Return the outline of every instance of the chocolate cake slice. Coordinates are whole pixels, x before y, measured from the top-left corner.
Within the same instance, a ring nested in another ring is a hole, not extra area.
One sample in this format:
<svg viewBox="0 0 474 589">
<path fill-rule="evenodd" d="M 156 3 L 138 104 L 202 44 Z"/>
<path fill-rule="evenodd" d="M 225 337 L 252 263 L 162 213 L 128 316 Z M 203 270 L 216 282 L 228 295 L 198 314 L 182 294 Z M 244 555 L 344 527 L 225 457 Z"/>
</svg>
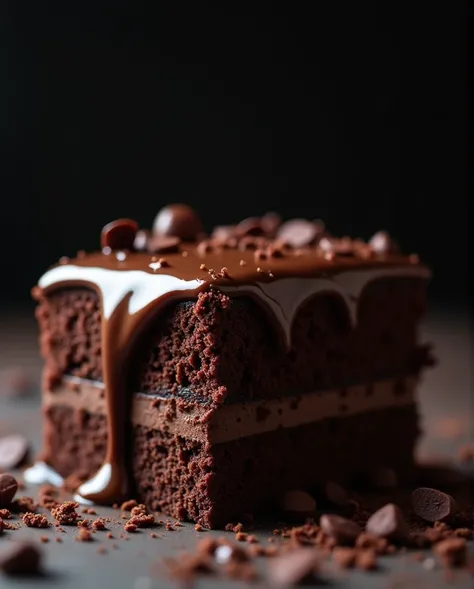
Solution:
<svg viewBox="0 0 474 589">
<path fill-rule="evenodd" d="M 271 507 L 287 489 L 311 490 L 329 480 L 344 483 L 387 466 L 403 475 L 413 467 L 413 451 L 419 432 L 415 393 L 421 370 L 430 363 L 429 348 L 418 341 L 417 326 L 425 308 L 429 270 L 414 256 L 403 256 L 387 234 L 379 231 L 369 242 L 331 236 L 320 221 L 293 220 L 282 223 L 275 213 L 245 220 L 235 226 L 218 227 L 207 237 L 196 213 L 184 205 L 172 205 L 159 212 L 152 231 L 140 231 L 132 220 L 120 219 L 102 229 L 102 251 L 62 260 L 47 272 L 34 290 L 44 361 L 44 450 L 42 460 L 25 473 L 30 483 L 47 479 L 56 483 L 71 475 L 81 481 L 75 496 L 81 502 L 113 503 L 133 494 L 152 508 L 179 519 L 189 519 L 216 528 L 233 519 Z"/>
</svg>

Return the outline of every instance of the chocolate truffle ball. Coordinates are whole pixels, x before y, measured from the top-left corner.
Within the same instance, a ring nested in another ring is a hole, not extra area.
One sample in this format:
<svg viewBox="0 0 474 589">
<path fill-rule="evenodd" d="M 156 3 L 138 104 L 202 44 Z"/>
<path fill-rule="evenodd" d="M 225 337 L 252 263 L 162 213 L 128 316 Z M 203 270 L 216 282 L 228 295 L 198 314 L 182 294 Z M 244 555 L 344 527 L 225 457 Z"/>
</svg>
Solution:
<svg viewBox="0 0 474 589">
<path fill-rule="evenodd" d="M 199 235 L 203 233 L 203 227 L 200 219 L 196 212 L 190 206 L 183 204 L 173 204 L 165 207 L 159 212 L 153 223 L 153 233 L 158 236 L 173 236 L 178 237 L 184 241 L 193 241 L 197 239 Z"/>
</svg>

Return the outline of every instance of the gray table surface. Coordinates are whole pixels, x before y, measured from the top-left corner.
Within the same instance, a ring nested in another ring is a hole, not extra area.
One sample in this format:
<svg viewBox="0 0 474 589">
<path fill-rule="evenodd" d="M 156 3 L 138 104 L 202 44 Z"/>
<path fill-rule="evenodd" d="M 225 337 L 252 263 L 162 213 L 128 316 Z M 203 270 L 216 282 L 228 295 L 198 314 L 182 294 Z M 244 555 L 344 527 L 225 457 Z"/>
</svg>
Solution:
<svg viewBox="0 0 474 589">
<path fill-rule="evenodd" d="M 46 575 L 40 579 L 13 579 L 0 576 L 0 588 L 61 587 L 69 589 L 104 587 L 135 589 L 153 589 L 159 587 L 176 587 L 176 583 L 168 579 L 163 568 L 163 557 L 177 555 L 184 550 L 192 550 L 198 540 L 210 534 L 222 535 L 222 532 L 196 532 L 192 524 L 185 524 L 179 531 L 169 532 L 157 527 L 158 538 L 151 538 L 149 529 L 130 536 L 129 542 L 119 539 L 121 524 L 111 528 L 117 540 L 106 539 L 104 532 L 96 534 L 93 543 L 82 543 L 74 540 L 78 529 L 71 528 L 60 534 L 53 527 L 46 531 L 26 528 L 6 533 L 0 538 L 0 551 L 5 543 L 24 537 L 40 543 L 40 535 L 50 535 L 51 542 L 40 545 L 44 551 Z M 450 315 L 435 313 L 427 320 L 423 330 L 424 339 L 434 342 L 440 362 L 439 366 L 425 375 L 420 393 L 421 412 L 425 434 L 418 448 L 418 455 L 421 461 L 450 461 L 461 444 L 472 442 L 474 431 L 474 400 L 471 369 L 472 355 L 472 343 L 469 323 L 466 314 Z M 0 369 L 18 366 L 26 368 L 37 386 L 37 392 L 23 399 L 0 394 L 0 436 L 12 433 L 23 433 L 37 451 L 40 447 L 41 427 L 39 385 L 41 365 L 36 346 L 36 327 L 29 316 L 12 315 L 8 317 L 0 317 Z M 342 572 L 328 564 L 323 569 L 322 576 L 328 586 L 368 589 L 379 587 L 390 589 L 410 587 L 424 588 L 447 587 L 472 587 L 473 579 L 467 572 L 458 572 L 449 580 L 440 566 L 429 572 L 408 553 L 382 559 L 380 570 L 372 573 Z M 236 587 L 244 584 L 212 578 L 202 578 L 195 587 Z M 117 518 L 117 510 L 97 508 L 98 515 Z M 256 531 L 266 544 L 268 536 L 268 529 Z M 34 496 L 37 490 L 28 486 L 22 494 Z M 106 554 L 97 553 L 100 546 L 108 549 Z M 54 540 L 57 533 L 64 541 L 58 544 Z M 267 564 L 262 558 L 261 567 L 263 573 Z M 262 580 L 256 586 L 268 586 Z"/>
</svg>

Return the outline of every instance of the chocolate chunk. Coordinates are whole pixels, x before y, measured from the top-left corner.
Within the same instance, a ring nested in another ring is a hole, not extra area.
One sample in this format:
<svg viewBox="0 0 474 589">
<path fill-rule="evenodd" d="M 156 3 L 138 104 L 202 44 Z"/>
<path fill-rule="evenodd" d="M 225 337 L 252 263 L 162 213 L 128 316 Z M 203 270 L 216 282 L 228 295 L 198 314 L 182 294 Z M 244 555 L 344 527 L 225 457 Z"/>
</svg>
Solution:
<svg viewBox="0 0 474 589">
<path fill-rule="evenodd" d="M 278 213 L 274 212 L 267 212 L 262 216 L 261 220 L 261 226 L 266 236 L 271 237 L 269 238 L 276 236 L 278 230 L 282 223 L 281 217 Z"/>
<path fill-rule="evenodd" d="M 29 542 L 16 542 L 10 544 L 7 548 L 0 553 L 0 568 L 6 575 L 34 575 L 39 573 L 40 569 L 42 554 L 38 548 L 33 544 Z"/>
<path fill-rule="evenodd" d="M 226 242 L 230 239 L 234 237 L 236 233 L 236 228 L 232 224 L 227 226 L 216 226 L 213 230 L 211 237 L 214 240 L 220 242 Z"/>
<path fill-rule="evenodd" d="M 270 563 L 268 571 L 268 576 L 272 586 L 292 586 L 304 583 L 308 581 L 314 580 L 318 569 L 318 562 L 316 553 L 314 549 L 306 548 L 301 548 L 280 556 L 275 557 Z"/>
<path fill-rule="evenodd" d="M 290 490 L 285 492 L 281 499 L 281 507 L 285 515 L 286 516 L 291 519 L 304 519 L 310 517 L 314 517 L 316 510 L 316 501 L 306 492 L 299 490 Z"/>
<path fill-rule="evenodd" d="M 367 532 L 376 536 L 386 538 L 392 540 L 403 541 L 408 535 L 409 531 L 402 512 L 398 506 L 392 503 L 389 503 L 374 513 L 368 520 L 366 526 Z"/>
<path fill-rule="evenodd" d="M 287 243 L 293 247 L 296 248 L 307 246 L 312 244 L 324 233 L 324 225 L 321 223 L 313 222 L 303 219 L 295 219 L 286 222 L 280 227 L 277 233 L 278 239 Z"/>
<path fill-rule="evenodd" d="M 413 491 L 411 499 L 414 512 L 423 519 L 430 522 L 441 521 L 445 521 L 450 519 L 455 515 L 457 510 L 456 503 L 453 497 L 443 492 L 433 488 L 425 487 L 419 487 Z"/>
<path fill-rule="evenodd" d="M 0 469 L 5 470 L 9 470 L 20 466 L 26 458 L 29 450 L 29 443 L 22 435 L 11 435 L 0 438 Z"/>
<path fill-rule="evenodd" d="M 170 253 L 177 252 L 179 248 L 181 241 L 178 237 L 170 236 L 154 236 L 148 240 L 147 246 L 147 250 L 151 253 Z"/>
<path fill-rule="evenodd" d="M 138 230 L 138 224 L 134 221 L 130 219 L 118 219 L 104 226 L 101 233 L 101 248 L 109 248 L 112 250 L 133 250 L 135 240 Z"/>
<path fill-rule="evenodd" d="M 359 525 L 352 521 L 337 515 L 327 514 L 321 516 L 320 525 L 324 533 L 335 540 L 338 545 L 350 545 L 354 544 L 358 536 L 362 531 Z"/>
<path fill-rule="evenodd" d="M 436 544 L 435 551 L 445 566 L 450 567 L 460 567 L 466 565 L 467 553 L 467 547 L 466 540 L 462 538 L 450 538 Z"/>
<path fill-rule="evenodd" d="M 334 482 L 330 481 L 325 484 L 324 491 L 325 496 L 330 503 L 336 505 L 340 506 L 344 506 L 348 504 L 348 494 L 346 490 L 340 485 Z"/>
<path fill-rule="evenodd" d="M 264 230 L 262 226 L 261 219 L 256 217 L 253 217 L 242 220 L 235 228 L 235 232 L 237 236 L 260 236 L 264 234 Z"/>
<path fill-rule="evenodd" d="M 0 474 L 0 507 L 4 507 L 10 505 L 15 495 L 18 488 L 18 484 L 15 478 L 9 474 Z"/>
<path fill-rule="evenodd" d="M 195 241 L 203 232 L 203 227 L 200 219 L 197 213 L 190 207 L 184 204 L 173 204 L 165 207 L 159 212 L 154 221 L 153 226 L 153 232 L 155 236 L 171 236 L 176 237 L 184 241 Z"/>
<path fill-rule="evenodd" d="M 318 243 L 318 248 L 323 252 L 327 254 L 332 254 L 344 256 L 353 255 L 355 252 L 351 238 L 345 238 L 339 239 L 327 237 L 322 237 Z"/>
<path fill-rule="evenodd" d="M 150 232 L 146 230 L 139 230 L 136 234 L 134 242 L 134 249 L 138 251 L 143 251 L 147 250 L 148 240 L 149 242 L 150 236 Z"/>
<path fill-rule="evenodd" d="M 386 231 L 379 231 L 372 236 L 368 243 L 372 250 L 377 254 L 394 254 L 399 253 L 399 248 L 395 241 L 392 239 Z"/>
</svg>

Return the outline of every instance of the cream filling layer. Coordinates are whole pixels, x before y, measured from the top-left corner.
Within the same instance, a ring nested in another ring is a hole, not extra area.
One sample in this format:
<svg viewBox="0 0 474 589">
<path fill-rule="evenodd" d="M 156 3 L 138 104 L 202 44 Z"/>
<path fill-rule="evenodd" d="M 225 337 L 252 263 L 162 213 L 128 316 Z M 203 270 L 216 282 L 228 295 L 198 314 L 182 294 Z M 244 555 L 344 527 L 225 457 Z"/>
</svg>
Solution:
<svg viewBox="0 0 474 589">
<path fill-rule="evenodd" d="M 183 409 L 176 400 L 155 395 L 135 394 L 132 401 L 131 420 L 133 424 L 155 429 L 194 440 L 216 444 L 258 434 L 310 424 L 327 418 L 341 418 L 370 411 L 406 406 L 414 403 L 417 377 L 412 376 L 403 378 L 386 380 L 368 384 L 351 386 L 339 389 L 319 391 L 300 395 L 224 405 L 215 409 L 197 404 L 190 409 Z M 103 384 L 96 382 L 69 377 L 57 388 L 44 394 L 43 401 L 45 407 L 66 406 L 106 416 L 106 396 Z"/>
</svg>

